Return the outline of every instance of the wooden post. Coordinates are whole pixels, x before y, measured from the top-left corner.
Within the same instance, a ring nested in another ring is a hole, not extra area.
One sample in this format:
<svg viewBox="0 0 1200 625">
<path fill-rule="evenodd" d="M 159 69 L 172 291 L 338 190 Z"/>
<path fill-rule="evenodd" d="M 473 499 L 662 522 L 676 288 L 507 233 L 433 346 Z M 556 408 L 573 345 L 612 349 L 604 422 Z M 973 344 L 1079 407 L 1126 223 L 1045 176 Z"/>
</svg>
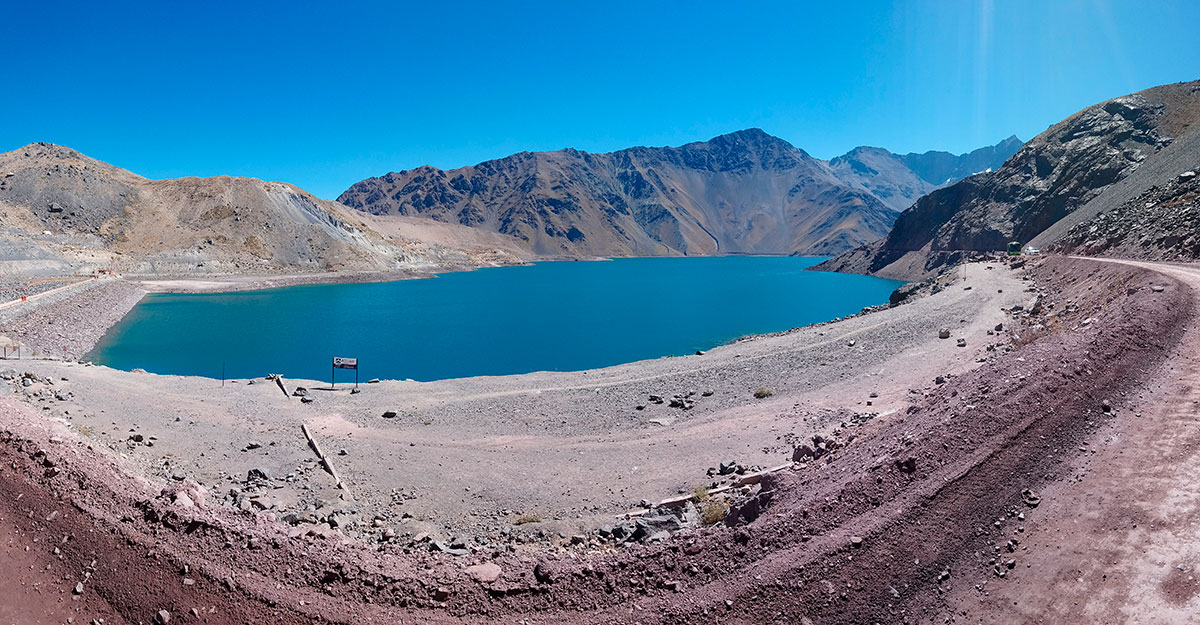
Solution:
<svg viewBox="0 0 1200 625">
<path fill-rule="evenodd" d="M 337 473 L 328 457 L 322 451 L 314 438 L 311 434 L 305 423 L 301 424 L 302 431 L 308 442 L 311 449 L 314 451 L 328 473 L 335 479 L 336 487 L 347 492 L 350 497 L 353 498 L 349 491 L 348 487 Z"/>
</svg>

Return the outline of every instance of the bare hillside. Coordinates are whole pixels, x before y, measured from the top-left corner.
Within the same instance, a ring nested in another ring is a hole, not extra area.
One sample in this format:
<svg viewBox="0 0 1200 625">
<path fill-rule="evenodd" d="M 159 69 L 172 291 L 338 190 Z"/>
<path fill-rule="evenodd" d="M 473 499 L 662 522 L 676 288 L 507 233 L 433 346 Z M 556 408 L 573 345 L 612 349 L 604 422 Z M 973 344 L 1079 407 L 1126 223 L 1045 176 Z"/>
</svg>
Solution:
<svg viewBox="0 0 1200 625">
<path fill-rule="evenodd" d="M 1003 250 L 1012 240 L 1022 244 L 1049 245 L 1066 234 L 1068 229 L 1117 207 L 1157 185 L 1165 184 L 1184 171 L 1197 169 L 1196 150 L 1191 145 L 1200 113 L 1200 81 L 1157 87 L 1094 105 L 1055 125 L 1026 144 L 997 171 L 979 174 L 928 194 L 899 216 L 890 235 L 823 263 L 820 269 L 869 273 L 912 280 L 934 272 L 972 253 Z"/>
<path fill-rule="evenodd" d="M 216 273 L 278 273 L 342 271 L 385 271 L 449 265 L 469 266 L 484 258 L 512 263 L 518 259 L 507 252 L 485 246 L 444 246 L 395 233 L 392 237 L 373 231 L 358 214 L 334 202 L 319 199 L 290 184 L 231 176 L 150 180 L 58 145 L 37 143 L 0 155 L 0 237 L 11 243 L 1 262 L 14 269 L 62 271 L 71 266 L 107 266 L 122 272 L 163 274 Z"/>
</svg>

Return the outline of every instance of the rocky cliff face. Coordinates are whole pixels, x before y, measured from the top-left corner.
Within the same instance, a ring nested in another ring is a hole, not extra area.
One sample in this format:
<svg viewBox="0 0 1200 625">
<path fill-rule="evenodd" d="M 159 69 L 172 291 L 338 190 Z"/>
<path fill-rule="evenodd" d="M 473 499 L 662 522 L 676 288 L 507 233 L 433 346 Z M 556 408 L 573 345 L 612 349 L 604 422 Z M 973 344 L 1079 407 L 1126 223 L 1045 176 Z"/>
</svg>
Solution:
<svg viewBox="0 0 1200 625">
<path fill-rule="evenodd" d="M 423 242 L 383 236 L 365 225 L 359 214 L 335 203 L 319 199 L 292 185 L 248 178 L 226 177 L 149 180 L 55 144 L 34 144 L 0 155 L 0 238 L 15 245 L 1 246 L 13 253 L 0 253 L 0 263 L 43 265 L 58 272 L 78 261 L 122 271 L 144 273 L 262 273 L 351 270 L 392 270 L 421 265 L 472 264 L 469 253 Z"/>
<path fill-rule="evenodd" d="M 888 231 L 897 211 L 932 187 L 884 150 L 871 149 L 826 163 L 783 141 L 754 128 L 679 147 L 653 148 L 639 147 L 601 155 L 569 150 L 520 154 L 446 172 L 429 166 L 360 181 L 338 198 L 345 205 L 374 214 L 418 215 L 511 235 L 541 255 L 590 255 L 833 254 L 878 238 Z"/>
<path fill-rule="evenodd" d="M 1200 114 L 1200 82 L 1159 87 L 1092 106 L 1057 124 L 1026 144 L 997 171 L 972 176 L 948 187 L 931 192 L 901 214 L 887 237 L 822 264 L 820 269 L 862 272 L 903 279 L 917 279 L 961 258 L 965 254 L 1003 250 L 1010 240 L 1026 243 L 1074 211 L 1097 200 L 1133 172 L 1158 158 L 1177 136 L 1186 132 Z"/>
</svg>

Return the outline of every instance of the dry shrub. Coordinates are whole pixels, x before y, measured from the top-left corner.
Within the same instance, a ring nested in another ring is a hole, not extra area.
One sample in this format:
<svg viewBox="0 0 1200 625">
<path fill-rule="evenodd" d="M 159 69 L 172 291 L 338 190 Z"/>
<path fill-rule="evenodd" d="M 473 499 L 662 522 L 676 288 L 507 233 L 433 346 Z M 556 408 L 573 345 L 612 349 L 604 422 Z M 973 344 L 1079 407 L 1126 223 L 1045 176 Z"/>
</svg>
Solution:
<svg viewBox="0 0 1200 625">
<path fill-rule="evenodd" d="M 724 498 L 709 498 L 702 502 L 700 506 L 700 519 L 703 525 L 713 525 L 723 520 L 730 506 Z"/>
</svg>

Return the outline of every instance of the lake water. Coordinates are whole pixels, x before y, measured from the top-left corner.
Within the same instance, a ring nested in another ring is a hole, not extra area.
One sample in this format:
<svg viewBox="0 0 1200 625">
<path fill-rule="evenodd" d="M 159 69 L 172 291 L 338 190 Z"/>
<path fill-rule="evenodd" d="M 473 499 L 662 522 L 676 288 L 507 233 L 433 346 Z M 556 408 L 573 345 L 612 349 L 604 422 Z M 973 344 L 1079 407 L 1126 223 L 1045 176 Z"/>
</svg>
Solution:
<svg viewBox="0 0 1200 625">
<path fill-rule="evenodd" d="M 329 380 L 332 357 L 358 357 L 361 381 L 371 378 L 427 380 L 530 372 L 580 370 L 707 349 L 744 335 L 777 331 L 833 319 L 885 301 L 900 283 L 867 276 L 804 271 L 820 258 L 784 257 L 626 258 L 600 262 L 546 262 L 524 267 L 493 268 L 390 283 L 312 285 L 223 294 L 150 294 L 104 337 L 88 359 L 119 369 L 141 368 L 155 373 L 221 377 L 223 363 L 228 379 L 256 377 L 275 372 L 291 378 Z M 338 382 L 353 382 L 354 371 L 338 371 Z"/>
</svg>

